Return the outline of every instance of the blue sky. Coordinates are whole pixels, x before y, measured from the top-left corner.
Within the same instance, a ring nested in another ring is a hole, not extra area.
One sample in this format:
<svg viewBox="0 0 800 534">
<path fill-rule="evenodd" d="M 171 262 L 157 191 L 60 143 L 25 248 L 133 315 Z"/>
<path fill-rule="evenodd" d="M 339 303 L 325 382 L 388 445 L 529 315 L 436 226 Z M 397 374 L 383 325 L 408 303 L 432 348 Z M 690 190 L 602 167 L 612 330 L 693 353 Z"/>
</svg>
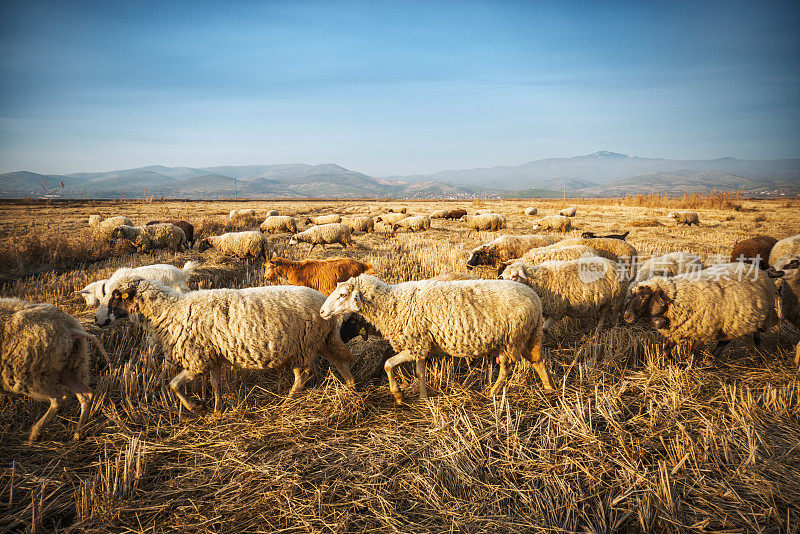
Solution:
<svg viewBox="0 0 800 534">
<path fill-rule="evenodd" d="M 796 2 L 315 2 L 114 2 L 28 2 L 0 2 L 0 171 L 72 172 L 109 170 L 154 164 L 194 166 L 332 162 L 373 175 L 428 173 L 442 170 L 516 164 L 547 157 L 569 157 L 605 149 L 640 156 L 699 159 L 729 156 L 753 159 L 800 158 L 800 5 Z"/>
</svg>

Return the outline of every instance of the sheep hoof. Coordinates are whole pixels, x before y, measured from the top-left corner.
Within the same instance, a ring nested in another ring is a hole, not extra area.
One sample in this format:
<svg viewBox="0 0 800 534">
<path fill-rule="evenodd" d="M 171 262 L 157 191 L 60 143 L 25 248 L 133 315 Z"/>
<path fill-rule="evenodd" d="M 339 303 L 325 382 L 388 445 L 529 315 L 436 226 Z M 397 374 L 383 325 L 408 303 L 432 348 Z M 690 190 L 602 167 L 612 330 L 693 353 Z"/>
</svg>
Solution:
<svg viewBox="0 0 800 534">
<path fill-rule="evenodd" d="M 397 405 L 399 406 L 403 404 L 404 399 L 403 395 L 400 391 L 394 392 L 393 390 L 392 394 L 394 397 Z"/>
</svg>

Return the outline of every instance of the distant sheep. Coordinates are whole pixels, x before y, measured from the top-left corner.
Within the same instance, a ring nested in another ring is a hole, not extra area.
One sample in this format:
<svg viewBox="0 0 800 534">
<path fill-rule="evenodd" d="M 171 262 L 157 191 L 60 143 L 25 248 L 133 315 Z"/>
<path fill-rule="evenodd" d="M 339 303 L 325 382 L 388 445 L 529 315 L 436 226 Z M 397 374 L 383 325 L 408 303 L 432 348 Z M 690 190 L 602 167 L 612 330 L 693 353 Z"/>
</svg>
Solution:
<svg viewBox="0 0 800 534">
<path fill-rule="evenodd" d="M 321 245 L 324 251 L 325 245 L 336 244 L 340 244 L 345 248 L 353 243 L 350 228 L 344 224 L 336 223 L 331 223 L 314 226 L 302 232 L 293 235 L 289 241 L 288 245 L 295 245 L 301 242 L 311 243 L 311 252 L 316 245 Z"/>
<path fill-rule="evenodd" d="M 135 268 L 121 268 L 116 270 L 109 279 L 98 280 L 75 292 L 83 297 L 88 307 L 97 307 L 105 296 L 111 293 L 116 286 L 118 280 L 126 276 L 136 275 L 157 281 L 182 293 L 189 292 L 188 279 L 200 264 L 195 261 L 187 261 L 182 269 L 168 264 L 160 264 L 148 265 Z"/>
<path fill-rule="evenodd" d="M 327 296 L 334 291 L 338 283 L 359 275 L 365 272 L 369 274 L 375 274 L 372 265 L 348 258 L 332 258 L 320 260 L 309 259 L 297 261 L 277 257 L 265 262 L 264 273 L 265 280 L 273 282 L 280 276 L 287 280 L 291 285 L 300 285 L 313 288 Z"/>
<path fill-rule="evenodd" d="M 90 361 L 87 351 L 87 341 L 93 342 L 110 366 L 110 359 L 97 338 L 87 333 L 78 321 L 55 306 L 48 304 L 37 304 L 14 298 L 0 298 L 0 384 L 5 391 L 28 396 L 39 401 L 49 401 L 50 405 L 45 415 L 32 426 L 28 443 L 38 440 L 44 427 L 50 422 L 70 393 L 76 395 L 81 407 L 80 416 L 73 435 L 74 440 L 80 439 L 83 427 L 91 412 L 94 393 L 88 386 Z"/>
<path fill-rule="evenodd" d="M 570 207 L 568 208 L 562 209 L 559 213 L 559 215 L 569 217 L 574 217 L 576 214 L 576 208 L 574 207 Z"/>
<path fill-rule="evenodd" d="M 305 223 L 307 225 L 311 224 L 318 225 L 328 224 L 335 223 L 340 223 L 342 219 L 341 215 L 335 214 L 330 214 L 328 215 L 324 215 L 306 218 Z"/>
<path fill-rule="evenodd" d="M 533 249 L 528 251 L 519 258 L 507 260 L 498 266 L 498 276 L 502 275 L 505 269 L 510 265 L 519 261 L 531 265 L 536 265 L 548 261 L 567 261 L 589 256 L 599 256 L 596 250 L 590 247 L 583 245 L 574 245 L 557 247 L 552 245 Z"/>
<path fill-rule="evenodd" d="M 424 215 L 422 216 L 413 216 L 402 219 L 392 225 L 392 232 L 397 232 L 398 229 L 403 229 L 408 232 L 416 232 L 429 230 L 431 226 L 431 218 Z"/>
<path fill-rule="evenodd" d="M 444 218 L 445 218 L 446 215 L 448 211 L 443 209 L 441 210 L 437 210 L 431 213 L 430 216 L 431 219 Z"/>
<path fill-rule="evenodd" d="M 668 214 L 668 218 L 674 218 L 678 225 L 684 224 L 682 225 L 690 226 L 693 224 L 699 226 L 699 217 L 698 213 L 689 211 L 680 211 L 678 212 L 672 212 Z"/>
<path fill-rule="evenodd" d="M 790 255 L 800 255 L 800 234 L 780 240 L 776 243 L 772 249 L 769 256 L 769 264 L 774 266 L 780 259 Z"/>
<path fill-rule="evenodd" d="M 467 215 L 462 216 L 460 220 L 466 223 L 471 230 L 482 231 L 494 231 L 502 229 L 506 227 L 506 220 L 504 216 L 496 213 L 471 216 Z"/>
<path fill-rule="evenodd" d="M 562 232 L 570 230 L 572 223 L 571 219 L 568 217 L 560 215 L 550 215 L 542 218 L 534 222 L 533 229 L 538 231 L 545 230 L 552 230 Z"/>
<path fill-rule="evenodd" d="M 148 226 L 156 224 L 172 224 L 180 228 L 183 230 L 190 248 L 194 246 L 195 239 L 194 236 L 194 226 L 190 223 L 183 220 L 172 219 L 170 220 L 156 220 L 147 222 L 145 226 Z"/>
<path fill-rule="evenodd" d="M 279 214 L 278 210 L 270 210 L 266 213 L 266 217 L 277 216 L 279 216 Z"/>
<path fill-rule="evenodd" d="M 295 219 L 290 216 L 271 215 L 273 216 L 268 216 L 260 226 L 259 229 L 262 233 L 267 233 L 271 234 L 276 233 L 282 233 L 286 232 L 295 233 L 297 232 L 297 225 Z"/>
<path fill-rule="evenodd" d="M 674 252 L 658 256 L 652 257 L 639 266 L 635 279 L 636 283 L 644 282 L 656 276 L 671 277 L 689 273 L 696 273 L 700 271 L 704 268 L 701 258 L 697 255 L 686 252 Z"/>
<path fill-rule="evenodd" d="M 118 226 L 111 232 L 111 239 L 122 239 L 131 242 L 136 248 L 138 252 L 142 253 L 157 249 L 165 249 L 177 251 L 188 248 L 188 242 L 185 234 L 182 229 L 172 224 L 151 224 L 153 225 L 139 227 L 123 225 Z"/>
<path fill-rule="evenodd" d="M 106 228 L 110 229 L 121 225 L 134 226 L 133 222 L 128 217 L 122 216 L 114 216 L 103 220 L 100 215 L 95 214 L 88 217 L 88 223 L 90 227 Z"/>
<path fill-rule="evenodd" d="M 538 213 L 538 209 L 534 207 L 527 207 L 529 208 L 525 208 L 524 213 L 525 215 L 530 216 L 536 215 Z"/>
<path fill-rule="evenodd" d="M 377 217 L 375 220 L 377 222 L 382 222 L 390 226 L 403 219 L 408 217 L 408 215 L 404 213 L 389 213 Z"/>
<path fill-rule="evenodd" d="M 229 219 L 232 220 L 239 218 L 251 218 L 255 217 L 256 213 L 254 209 L 233 209 L 229 215 Z"/>
<path fill-rule="evenodd" d="M 737 242 L 734 246 L 731 253 L 731 262 L 742 262 L 753 263 L 757 262 L 760 268 L 764 270 L 769 269 L 769 260 L 771 251 L 778 240 L 770 236 L 761 235 Z"/>
<path fill-rule="evenodd" d="M 535 235 L 527 235 L 513 236 L 505 235 L 497 238 L 472 250 L 466 264 L 468 269 L 481 265 L 496 266 L 505 261 L 515 258 L 519 258 L 529 250 L 554 244 L 553 240 L 545 236 Z"/>
<path fill-rule="evenodd" d="M 371 217 L 364 216 L 355 217 L 347 218 L 342 219 L 342 223 L 350 227 L 352 231 L 359 231 L 363 232 L 370 233 L 374 232 L 375 220 Z"/>
<path fill-rule="evenodd" d="M 452 209 L 447 211 L 444 217 L 446 219 L 457 220 L 466 215 L 467 215 L 467 211 L 463 209 Z"/>
<path fill-rule="evenodd" d="M 473 214 L 475 215 L 484 215 L 488 214 L 495 213 L 493 209 L 489 208 L 485 208 L 477 210 Z"/>
<path fill-rule="evenodd" d="M 213 249 L 221 254 L 243 258 L 269 258 L 271 255 L 271 249 L 267 237 L 258 231 L 244 231 L 227 233 L 217 236 L 212 236 L 204 239 L 199 242 L 198 249 L 201 253 L 209 249 Z"/>
</svg>

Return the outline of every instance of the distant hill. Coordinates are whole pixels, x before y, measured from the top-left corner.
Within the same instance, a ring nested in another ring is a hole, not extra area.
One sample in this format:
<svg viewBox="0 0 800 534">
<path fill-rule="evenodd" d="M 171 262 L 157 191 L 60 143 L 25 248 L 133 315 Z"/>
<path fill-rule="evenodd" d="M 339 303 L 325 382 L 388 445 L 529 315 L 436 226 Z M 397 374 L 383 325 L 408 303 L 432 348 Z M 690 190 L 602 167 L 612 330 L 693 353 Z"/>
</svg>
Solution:
<svg viewBox="0 0 800 534">
<path fill-rule="evenodd" d="M 627 194 L 660 194 L 707 193 L 713 190 L 741 190 L 756 196 L 780 196 L 800 194 L 800 159 L 760 161 L 725 158 L 713 160 L 673 160 L 658 158 L 643 158 L 607 151 L 582 156 L 538 160 L 519 165 L 441 172 L 429 175 L 374 177 L 330 163 L 317 165 L 299 164 L 226 166 L 198 168 L 155 165 L 138 168 L 96 173 L 78 173 L 63 175 L 43 175 L 25 171 L 0 174 L 0 198 L 38 197 L 48 192 L 41 184 L 53 186 L 65 185 L 55 193 L 63 198 L 142 198 L 146 195 L 157 197 L 201 199 L 230 198 L 235 197 L 269 199 L 292 198 L 549 198 L 562 196 L 566 177 L 568 196 L 621 196 Z"/>
</svg>

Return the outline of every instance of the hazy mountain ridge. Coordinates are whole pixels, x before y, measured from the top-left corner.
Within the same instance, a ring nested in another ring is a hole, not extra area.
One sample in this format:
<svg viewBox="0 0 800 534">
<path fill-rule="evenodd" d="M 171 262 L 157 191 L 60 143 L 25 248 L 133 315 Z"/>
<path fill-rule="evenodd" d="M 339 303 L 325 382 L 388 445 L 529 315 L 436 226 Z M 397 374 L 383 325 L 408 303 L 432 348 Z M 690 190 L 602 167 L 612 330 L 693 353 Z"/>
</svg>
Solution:
<svg viewBox="0 0 800 534">
<path fill-rule="evenodd" d="M 454 171 L 450 170 L 428 175 L 373 177 L 332 163 L 316 165 L 294 164 L 194 167 L 169 167 L 158 165 L 96 173 L 75 173 L 63 175 L 43 175 L 26 171 L 13 172 L 0 175 L 0 198 L 37 197 L 49 193 L 40 184 L 45 183 L 52 188 L 64 184 L 55 194 L 67 198 L 143 198 L 145 194 L 156 197 L 202 199 L 227 198 L 385 198 L 553 197 L 563 193 L 565 176 L 568 196 L 622 196 L 626 194 L 660 194 L 707 193 L 713 190 L 742 190 L 749 194 L 774 196 L 800 194 L 800 159 L 759 161 L 724 158 L 713 160 L 673 160 L 658 158 L 643 158 L 605 151 L 583 156 L 544 159 L 517 165 Z"/>
</svg>

